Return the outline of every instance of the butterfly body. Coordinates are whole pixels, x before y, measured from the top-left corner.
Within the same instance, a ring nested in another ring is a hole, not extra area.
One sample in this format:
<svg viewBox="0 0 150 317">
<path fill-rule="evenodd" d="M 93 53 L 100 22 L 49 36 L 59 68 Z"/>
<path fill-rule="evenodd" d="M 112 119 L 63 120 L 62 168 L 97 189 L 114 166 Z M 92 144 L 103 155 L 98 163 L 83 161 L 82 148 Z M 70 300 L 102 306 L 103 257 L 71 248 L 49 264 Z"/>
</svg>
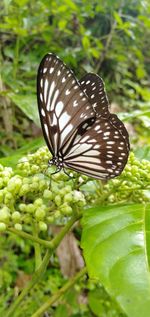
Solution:
<svg viewBox="0 0 150 317">
<path fill-rule="evenodd" d="M 42 128 L 46 143 L 53 156 L 48 165 L 54 164 L 59 172 L 59 170 L 68 168 L 92 177 L 100 179 L 107 179 L 118 176 L 122 171 L 127 161 L 129 150 L 129 143 L 128 134 L 123 124 L 116 115 L 109 112 L 109 104 L 102 79 L 97 75 L 91 73 L 85 75 L 79 82 L 75 77 L 72 71 L 54 54 L 47 54 L 43 59 L 38 70 L 37 87 L 38 104 Z"/>
</svg>

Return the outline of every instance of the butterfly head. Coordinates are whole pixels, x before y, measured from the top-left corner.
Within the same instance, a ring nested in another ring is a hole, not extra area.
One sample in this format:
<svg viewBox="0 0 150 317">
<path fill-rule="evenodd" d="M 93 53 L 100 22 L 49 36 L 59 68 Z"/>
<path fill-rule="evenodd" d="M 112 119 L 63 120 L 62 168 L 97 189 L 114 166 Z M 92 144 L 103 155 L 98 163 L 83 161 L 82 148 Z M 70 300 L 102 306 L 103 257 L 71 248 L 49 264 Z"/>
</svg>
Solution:
<svg viewBox="0 0 150 317">
<path fill-rule="evenodd" d="M 49 159 L 48 164 L 49 166 L 54 165 L 58 168 L 60 169 L 64 167 L 63 159 L 61 157 L 55 156 L 50 160 Z"/>
</svg>

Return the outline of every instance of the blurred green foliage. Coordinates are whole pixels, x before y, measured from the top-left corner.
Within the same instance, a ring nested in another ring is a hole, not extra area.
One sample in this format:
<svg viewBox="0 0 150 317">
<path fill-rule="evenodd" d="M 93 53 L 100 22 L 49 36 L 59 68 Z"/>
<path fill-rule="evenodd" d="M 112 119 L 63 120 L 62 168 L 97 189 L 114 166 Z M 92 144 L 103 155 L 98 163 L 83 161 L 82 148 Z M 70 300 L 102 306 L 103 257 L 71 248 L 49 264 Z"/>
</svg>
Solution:
<svg viewBox="0 0 150 317">
<path fill-rule="evenodd" d="M 149 140 L 150 113 L 149 108 L 150 93 L 148 89 L 148 78 L 150 67 L 149 59 L 150 59 L 149 47 L 150 27 L 149 17 L 150 11 L 150 5 L 148 0 L 142 1 L 138 0 L 126 1 L 101 1 L 62 0 L 64 1 L 53 0 L 33 1 L 25 0 L 15 1 L 3 0 L 1 4 L 1 62 L 2 68 L 1 85 L 1 109 L 0 116 L 3 123 L 1 134 L 2 140 L 1 154 L 5 156 L 9 154 L 9 148 L 17 148 L 22 146 L 24 142 L 20 134 L 27 139 L 37 135 L 38 130 L 33 128 L 33 122 L 38 126 L 38 118 L 36 100 L 36 75 L 38 66 L 41 59 L 46 53 L 50 51 L 59 55 L 74 71 L 79 78 L 87 72 L 92 71 L 101 75 L 105 81 L 107 90 L 111 101 L 118 104 L 118 111 L 123 113 L 124 120 L 133 124 L 135 132 L 133 139 L 137 144 L 137 134 L 143 143 L 147 143 Z"/>
<path fill-rule="evenodd" d="M 16 167 L 17 159 L 29 152 L 36 150 L 42 143 L 40 136 L 39 122 L 36 101 L 36 77 L 38 66 L 42 57 L 48 52 L 57 53 L 73 70 L 78 78 L 82 77 L 86 72 L 92 71 L 97 73 L 104 79 L 109 98 L 114 105 L 114 111 L 119 112 L 119 116 L 127 123 L 132 147 L 137 157 L 143 159 L 150 160 L 150 96 L 148 85 L 150 66 L 150 52 L 149 48 L 150 28 L 150 4 L 148 0 L 105 0 L 74 0 L 36 0 L 2 0 L 0 6 L 1 66 L 0 89 L 0 155 L 2 164 Z M 33 269 L 33 251 L 30 243 L 12 235 L 8 236 L 4 234 L 1 238 L 0 260 L 2 269 L 0 271 L 0 315 L 5 307 L 16 295 L 19 289 L 23 288 L 26 280 L 24 275 L 21 286 L 17 286 L 18 271 L 24 271 L 29 279 Z M 54 316 L 91 317 L 95 316 L 108 317 L 118 317 L 123 316 L 101 286 L 99 291 L 93 281 L 90 285 L 87 281 L 81 281 L 76 287 L 75 292 L 69 291 L 61 305 L 55 305 L 50 313 Z M 117 180 L 113 180 L 101 187 L 100 183 L 97 187 L 86 184 L 85 191 L 91 196 L 97 191 L 96 199 L 100 203 L 108 204 L 124 200 L 130 202 L 144 200 L 149 200 L 149 192 L 147 188 L 140 196 L 140 191 L 147 176 L 142 171 L 142 164 L 135 162 L 131 174 L 130 163 L 122 177 Z M 22 310 L 26 311 L 24 316 L 29 316 L 37 309 L 39 302 L 44 301 L 59 288 L 64 284 L 64 278 L 61 274 L 57 257 L 55 255 L 44 279 L 34 290 L 21 306 L 19 314 Z M 141 184 L 140 190 L 129 191 L 130 187 Z M 79 306 L 79 293 L 84 296 Z M 88 303 L 83 301 L 87 298 L 88 292 Z"/>
</svg>

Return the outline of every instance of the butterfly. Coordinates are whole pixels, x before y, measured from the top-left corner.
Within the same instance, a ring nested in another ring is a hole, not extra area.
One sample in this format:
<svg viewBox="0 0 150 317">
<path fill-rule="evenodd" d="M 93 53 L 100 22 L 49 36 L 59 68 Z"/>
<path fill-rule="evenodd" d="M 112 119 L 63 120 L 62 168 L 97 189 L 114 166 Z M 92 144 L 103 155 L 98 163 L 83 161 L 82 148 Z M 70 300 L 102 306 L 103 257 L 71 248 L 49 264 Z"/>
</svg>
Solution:
<svg viewBox="0 0 150 317">
<path fill-rule="evenodd" d="M 68 168 L 94 178 L 106 180 L 118 176 L 122 171 L 126 165 L 129 153 L 129 138 L 128 133 L 124 125 L 115 114 L 111 114 L 109 110 L 109 102 L 105 90 L 103 80 L 97 75 L 93 73 L 86 74 L 81 80 L 77 80 L 72 70 L 66 66 L 60 58 L 52 53 L 45 55 L 40 64 L 37 77 L 37 95 L 40 118 L 44 137 L 47 145 L 52 155 L 52 159 L 49 161 L 49 165 L 55 165 L 58 171 Z"/>
</svg>

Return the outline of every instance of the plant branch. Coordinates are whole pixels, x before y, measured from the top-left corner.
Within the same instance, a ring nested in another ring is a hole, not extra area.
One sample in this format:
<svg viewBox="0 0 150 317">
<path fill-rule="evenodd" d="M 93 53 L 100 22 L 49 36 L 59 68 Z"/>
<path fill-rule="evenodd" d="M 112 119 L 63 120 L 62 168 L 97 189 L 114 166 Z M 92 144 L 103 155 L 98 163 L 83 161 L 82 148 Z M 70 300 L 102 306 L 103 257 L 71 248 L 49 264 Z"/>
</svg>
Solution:
<svg viewBox="0 0 150 317">
<path fill-rule="evenodd" d="M 96 66 L 95 72 L 98 73 L 101 66 L 105 58 L 109 48 L 112 41 L 112 40 L 114 33 L 115 30 L 117 25 L 117 22 L 118 21 L 114 20 L 111 27 L 110 33 L 108 34 L 104 49 L 103 50 L 101 54 L 100 58 Z M 122 8 L 124 1 L 121 4 L 120 9 L 119 7 L 118 14 L 120 15 L 122 11 Z"/>
<path fill-rule="evenodd" d="M 87 269 L 85 266 L 83 269 L 72 278 L 60 289 L 53 295 L 52 294 L 51 298 L 44 303 L 31 317 L 38 317 L 42 314 L 54 303 L 63 295 L 67 292 L 66 291 L 70 289 L 81 277 L 87 273 Z"/>
<path fill-rule="evenodd" d="M 28 284 L 26 288 L 24 288 L 22 292 L 17 298 L 7 311 L 6 310 L 5 317 L 9 317 L 12 316 L 17 307 L 19 307 L 19 306 L 22 301 L 27 295 L 29 292 L 34 286 L 36 284 L 40 281 L 42 277 L 46 270 L 47 266 L 49 262 L 50 257 L 54 249 L 56 249 L 59 244 L 64 237 L 67 232 L 69 231 L 72 226 L 77 220 L 81 218 L 82 214 L 80 213 L 81 214 L 77 214 L 73 215 L 73 216 L 64 227 L 59 234 L 50 241 L 51 245 L 51 248 L 47 250 L 42 262 L 38 269 L 37 269 L 33 275 L 32 279 Z"/>
<path fill-rule="evenodd" d="M 42 239 L 32 235 L 23 231 L 20 231 L 14 228 L 9 228 L 6 230 L 17 235 L 23 238 L 30 240 L 43 246 L 47 248 L 51 248 L 50 249 L 52 248 L 51 241 L 45 240 Z"/>
<path fill-rule="evenodd" d="M 38 268 L 38 266 L 39 268 L 42 262 L 41 249 L 41 245 L 39 243 L 35 242 L 34 242 L 35 258 L 35 272 Z M 38 238 L 38 228 L 37 223 L 34 223 L 33 226 L 33 233 L 36 238 Z"/>
</svg>

